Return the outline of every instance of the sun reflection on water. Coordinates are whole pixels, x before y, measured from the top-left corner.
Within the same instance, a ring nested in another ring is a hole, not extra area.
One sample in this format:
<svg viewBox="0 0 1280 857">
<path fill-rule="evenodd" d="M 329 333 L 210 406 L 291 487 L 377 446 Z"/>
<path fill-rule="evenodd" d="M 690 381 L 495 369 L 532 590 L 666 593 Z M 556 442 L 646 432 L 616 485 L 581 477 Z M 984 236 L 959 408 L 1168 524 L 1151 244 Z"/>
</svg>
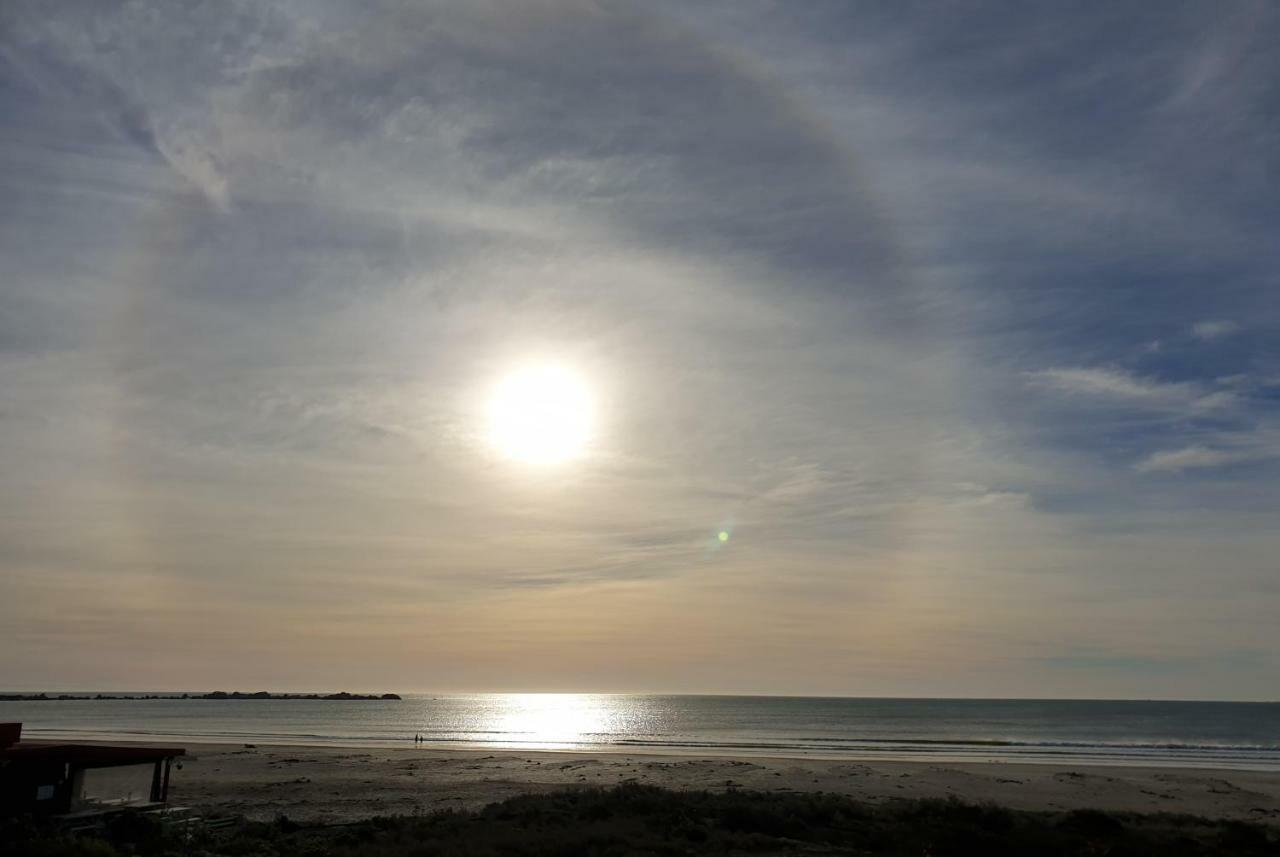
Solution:
<svg viewBox="0 0 1280 857">
<path fill-rule="evenodd" d="M 589 694 L 505 694 L 496 698 L 490 729 L 503 735 L 503 739 L 525 747 L 547 749 L 564 749 L 606 740 L 603 736 L 623 732 L 633 725 L 626 706 L 618 698 Z"/>
</svg>

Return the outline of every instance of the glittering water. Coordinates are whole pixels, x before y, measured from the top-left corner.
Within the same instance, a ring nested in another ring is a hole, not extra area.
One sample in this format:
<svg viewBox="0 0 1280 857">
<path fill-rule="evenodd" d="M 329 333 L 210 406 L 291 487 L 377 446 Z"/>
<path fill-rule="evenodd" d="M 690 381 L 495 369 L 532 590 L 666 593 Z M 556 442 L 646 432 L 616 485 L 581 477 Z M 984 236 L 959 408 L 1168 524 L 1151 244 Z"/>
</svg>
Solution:
<svg viewBox="0 0 1280 857">
<path fill-rule="evenodd" d="M 238 700 L 139 700 L 0 702 L 0 720 L 23 720 L 26 737 L 286 743 L 349 746 L 412 746 L 415 733 L 437 747 L 733 754 L 949 760 L 1058 761 L 1280 769 L 1280 704 L 1137 701 L 963 700 L 563 694 L 484 694 L 439 696 L 411 695 L 400 701 Z"/>
</svg>

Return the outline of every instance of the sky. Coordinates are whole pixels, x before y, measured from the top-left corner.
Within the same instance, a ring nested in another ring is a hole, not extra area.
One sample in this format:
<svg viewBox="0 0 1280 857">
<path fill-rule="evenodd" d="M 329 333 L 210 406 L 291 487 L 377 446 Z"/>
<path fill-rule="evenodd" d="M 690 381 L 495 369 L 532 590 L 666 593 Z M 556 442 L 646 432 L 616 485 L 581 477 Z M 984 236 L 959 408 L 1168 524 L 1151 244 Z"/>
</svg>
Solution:
<svg viewBox="0 0 1280 857">
<path fill-rule="evenodd" d="M 119 2 L 6 0 L 0 21 L 0 688 L 748 692 L 772 694 L 1270 699 L 1280 682 L 1280 8 L 1268 2 L 560 2 Z M 593 403 L 590 439 L 570 461 L 536 464 L 501 455 L 485 429 L 493 393 L 512 372 L 544 364 L 575 373 Z"/>
</svg>

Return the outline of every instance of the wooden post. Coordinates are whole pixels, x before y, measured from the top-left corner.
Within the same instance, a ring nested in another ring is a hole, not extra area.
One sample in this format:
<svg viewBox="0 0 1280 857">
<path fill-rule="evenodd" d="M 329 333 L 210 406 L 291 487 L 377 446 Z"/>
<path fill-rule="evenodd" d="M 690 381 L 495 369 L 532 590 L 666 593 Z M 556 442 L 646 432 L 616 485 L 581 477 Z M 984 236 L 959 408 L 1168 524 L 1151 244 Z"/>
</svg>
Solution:
<svg viewBox="0 0 1280 857">
<path fill-rule="evenodd" d="M 150 801 L 158 804 L 161 800 L 162 778 L 162 761 L 158 760 L 154 766 L 150 795 Z"/>
<path fill-rule="evenodd" d="M 167 793 L 169 784 L 172 759 L 166 758 L 164 762 L 164 772 L 160 800 L 162 802 L 167 802 Z"/>
</svg>

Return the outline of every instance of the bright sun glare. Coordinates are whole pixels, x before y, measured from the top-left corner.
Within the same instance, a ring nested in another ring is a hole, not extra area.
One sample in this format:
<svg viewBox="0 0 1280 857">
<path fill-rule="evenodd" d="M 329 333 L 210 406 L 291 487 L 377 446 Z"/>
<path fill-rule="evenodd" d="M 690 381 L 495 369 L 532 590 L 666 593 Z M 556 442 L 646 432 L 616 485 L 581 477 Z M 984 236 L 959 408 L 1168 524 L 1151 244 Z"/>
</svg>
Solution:
<svg viewBox="0 0 1280 857">
<path fill-rule="evenodd" d="M 553 464 L 577 457 L 584 451 L 592 428 L 592 402 L 586 386 L 578 375 L 565 367 L 554 365 L 524 367 L 505 378 L 494 392 L 489 409 L 489 439 L 496 449 L 509 458 L 534 464 Z"/>
</svg>

